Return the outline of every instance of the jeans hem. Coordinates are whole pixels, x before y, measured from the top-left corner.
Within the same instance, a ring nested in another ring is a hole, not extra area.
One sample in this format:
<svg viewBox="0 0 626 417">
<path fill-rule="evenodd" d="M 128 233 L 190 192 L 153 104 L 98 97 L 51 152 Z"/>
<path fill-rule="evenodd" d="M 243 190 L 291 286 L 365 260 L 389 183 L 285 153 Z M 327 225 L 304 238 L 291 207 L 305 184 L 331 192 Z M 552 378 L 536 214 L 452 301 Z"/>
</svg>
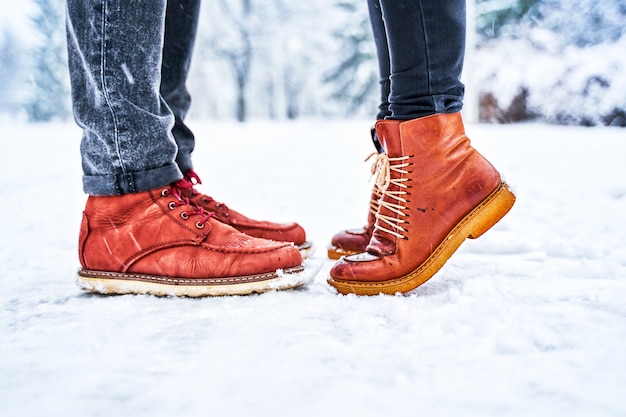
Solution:
<svg viewBox="0 0 626 417">
<path fill-rule="evenodd" d="M 184 177 L 176 164 L 170 164 L 159 168 L 122 174 L 96 175 L 83 175 L 83 189 L 86 194 L 91 195 L 103 196 L 112 195 L 122 195 L 147 191 L 168 185 Z"/>
</svg>

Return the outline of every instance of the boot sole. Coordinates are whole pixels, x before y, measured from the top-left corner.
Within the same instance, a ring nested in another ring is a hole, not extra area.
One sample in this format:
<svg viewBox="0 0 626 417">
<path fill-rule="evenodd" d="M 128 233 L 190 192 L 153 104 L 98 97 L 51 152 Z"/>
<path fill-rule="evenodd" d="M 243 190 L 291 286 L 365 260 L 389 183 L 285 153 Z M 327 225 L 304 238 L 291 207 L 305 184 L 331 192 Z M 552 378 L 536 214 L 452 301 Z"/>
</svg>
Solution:
<svg viewBox="0 0 626 417">
<path fill-rule="evenodd" d="M 342 250 L 341 248 L 335 247 L 329 247 L 327 251 L 327 257 L 332 260 L 337 260 L 341 258 L 343 256 L 348 256 L 360 253 L 361 252 Z"/>
<path fill-rule="evenodd" d="M 255 275 L 235 277 L 196 279 L 174 278 L 142 274 L 129 274 L 88 270 L 82 269 L 78 272 L 78 285 L 83 291 L 105 294 L 149 294 L 159 296 L 176 296 L 197 297 L 235 295 L 245 295 L 255 293 L 261 293 L 273 290 L 283 290 L 297 287 L 305 283 L 305 269 L 303 265 L 270 273 Z"/>
<path fill-rule="evenodd" d="M 306 259 L 312 256 L 312 255 L 315 251 L 315 247 L 314 246 L 311 242 L 307 241 L 299 245 L 296 245 L 296 247 L 300 252 L 301 255 L 303 259 Z"/>
<path fill-rule="evenodd" d="M 337 289 L 339 293 L 344 294 L 370 295 L 403 293 L 413 290 L 431 278 L 447 261 L 467 238 L 474 239 L 479 237 L 492 227 L 508 213 L 515 201 L 515 196 L 510 190 L 508 184 L 503 183 L 459 222 L 433 252 L 430 257 L 415 270 L 404 276 L 393 280 L 381 282 L 340 281 L 329 278 L 328 283 Z"/>
</svg>

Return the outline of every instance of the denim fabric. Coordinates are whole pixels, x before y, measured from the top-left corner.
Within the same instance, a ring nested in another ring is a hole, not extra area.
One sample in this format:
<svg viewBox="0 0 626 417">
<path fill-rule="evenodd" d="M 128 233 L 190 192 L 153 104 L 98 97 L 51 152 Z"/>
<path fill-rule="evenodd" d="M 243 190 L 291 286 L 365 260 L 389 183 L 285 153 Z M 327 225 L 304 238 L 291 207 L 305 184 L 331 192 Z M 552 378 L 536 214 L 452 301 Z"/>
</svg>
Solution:
<svg viewBox="0 0 626 417">
<path fill-rule="evenodd" d="M 388 43 L 385 31 L 385 25 L 383 21 L 381 8 L 379 0 L 368 0 L 368 5 L 369 15 L 373 33 L 377 53 L 380 79 L 379 78 L 380 90 L 380 99 L 379 110 L 376 119 L 380 120 L 385 118 L 391 116 L 389 99 L 390 93 L 390 74 L 391 70 Z"/>
<path fill-rule="evenodd" d="M 168 79 L 163 88 L 172 101 L 173 113 L 160 92 L 164 50 L 172 57 L 187 57 L 190 51 L 180 52 L 177 47 L 165 48 L 164 44 L 167 0 L 67 0 L 67 43 L 74 115 L 77 122 L 83 129 L 81 148 L 84 192 L 93 195 L 113 195 L 144 191 L 166 185 L 182 178 L 181 168 L 176 162 L 178 156 L 187 170 L 190 166 L 188 155 L 193 147 L 193 137 L 181 123 L 189 104 L 188 92 L 178 92 L 184 84 L 188 60 L 168 66 L 172 78 L 179 77 L 184 80 L 177 82 Z M 175 128 L 184 136 L 181 155 L 172 132 Z M 184 31 L 192 31 L 190 38 L 196 33 L 194 25 Z M 181 122 L 176 126 L 176 115 Z M 186 41 L 190 48 L 194 42 Z M 185 2 L 175 1 L 178 6 Z"/>
<path fill-rule="evenodd" d="M 466 7 L 465 0 L 368 0 L 371 20 L 379 55 L 381 78 L 385 78 L 386 65 L 385 60 L 389 59 L 389 91 L 388 100 L 389 106 L 387 118 L 403 120 L 412 119 L 438 113 L 453 113 L 461 110 L 465 86 L 460 82 L 465 50 Z M 381 81 L 381 95 L 386 94 L 385 85 Z M 388 58 L 383 55 L 388 52 Z"/>
<path fill-rule="evenodd" d="M 172 131 L 178 147 L 176 161 L 180 169 L 184 173 L 193 168 L 191 158 L 195 143 L 194 136 L 190 129 L 185 125 L 184 120 L 191 104 L 191 97 L 186 86 L 186 82 L 196 37 L 200 7 L 200 0 L 169 0 L 167 4 L 166 15 L 160 92 L 173 113 L 175 117 L 175 124 Z"/>
</svg>

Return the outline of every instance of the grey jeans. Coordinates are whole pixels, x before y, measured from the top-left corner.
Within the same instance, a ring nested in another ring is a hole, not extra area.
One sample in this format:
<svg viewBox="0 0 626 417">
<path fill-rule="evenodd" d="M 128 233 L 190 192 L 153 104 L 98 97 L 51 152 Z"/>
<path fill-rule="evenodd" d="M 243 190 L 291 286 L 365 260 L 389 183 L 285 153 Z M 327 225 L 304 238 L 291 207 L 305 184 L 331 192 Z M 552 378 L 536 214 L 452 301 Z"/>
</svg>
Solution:
<svg viewBox="0 0 626 417">
<path fill-rule="evenodd" d="M 81 146 L 84 191 L 91 195 L 115 195 L 145 191 L 163 186 L 182 178 L 184 172 L 192 169 L 191 155 L 194 145 L 194 137 L 183 121 L 190 104 L 190 96 L 185 85 L 197 28 L 200 0 L 67 0 L 67 42 L 74 117 L 83 131 Z"/>
</svg>

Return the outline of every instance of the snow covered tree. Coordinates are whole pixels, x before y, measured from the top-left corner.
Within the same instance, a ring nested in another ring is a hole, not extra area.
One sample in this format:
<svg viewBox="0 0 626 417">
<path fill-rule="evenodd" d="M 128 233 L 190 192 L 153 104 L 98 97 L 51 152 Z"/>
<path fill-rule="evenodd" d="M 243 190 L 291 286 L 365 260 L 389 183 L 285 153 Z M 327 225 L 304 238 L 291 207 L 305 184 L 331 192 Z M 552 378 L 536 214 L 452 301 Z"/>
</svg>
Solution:
<svg viewBox="0 0 626 417">
<path fill-rule="evenodd" d="M 11 114 L 17 112 L 19 105 L 18 91 L 17 87 L 20 83 L 20 71 L 22 70 L 23 60 L 19 52 L 20 48 L 19 42 L 11 32 L 5 30 L 0 37 L 0 83 L 3 87 L 0 90 L 0 113 L 7 113 Z"/>
<path fill-rule="evenodd" d="M 489 38 L 498 37 L 502 28 L 509 24 L 518 22 L 530 13 L 543 0 L 476 0 L 476 30 L 482 35 Z"/>
<path fill-rule="evenodd" d="M 511 11 L 510 17 L 492 20 L 507 22 L 485 36 L 476 55 L 480 65 L 476 66 L 477 84 L 481 86 L 482 119 L 511 122 L 533 118 L 557 124 L 626 126 L 626 84 L 623 75 L 626 70 L 626 58 L 623 52 L 626 42 L 626 0 L 608 0 L 600 2 L 589 0 L 570 1 L 564 0 L 538 0 L 522 7 L 520 1 L 511 0 L 500 2 L 484 0 L 478 4 L 483 7 L 481 17 L 489 16 L 488 6 L 499 6 L 490 11 L 497 14 Z M 488 27 L 483 20 L 483 28 Z"/>
<path fill-rule="evenodd" d="M 338 2 L 335 6 L 335 11 L 343 16 L 338 27 L 334 28 L 332 34 L 339 46 L 337 53 L 331 57 L 336 60 L 336 65 L 326 73 L 323 81 L 328 84 L 331 91 L 330 98 L 338 102 L 346 114 L 353 114 L 361 110 L 371 114 L 376 110 L 378 95 L 378 86 L 377 59 L 366 2 L 359 0 L 347 0 Z"/>
<path fill-rule="evenodd" d="M 67 119 L 70 115 L 69 77 L 67 67 L 67 57 L 64 24 L 65 20 L 64 7 L 65 2 L 61 0 L 33 0 L 39 9 L 39 13 L 32 19 L 40 35 L 40 41 L 32 54 L 32 72 L 30 80 L 32 85 L 31 94 L 24 105 L 30 121 L 47 121 L 55 119 Z"/>
</svg>

